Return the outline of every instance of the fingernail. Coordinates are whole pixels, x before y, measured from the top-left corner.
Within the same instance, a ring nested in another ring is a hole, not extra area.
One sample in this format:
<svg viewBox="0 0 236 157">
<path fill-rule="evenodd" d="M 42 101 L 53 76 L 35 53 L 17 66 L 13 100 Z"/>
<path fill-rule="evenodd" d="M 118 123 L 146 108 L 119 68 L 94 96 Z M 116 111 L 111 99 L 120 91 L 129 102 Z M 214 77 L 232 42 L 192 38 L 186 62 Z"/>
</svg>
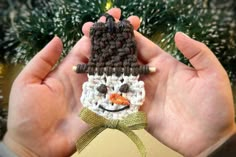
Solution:
<svg viewBox="0 0 236 157">
<path fill-rule="evenodd" d="M 110 8 L 108 11 L 109 14 L 111 14 L 115 12 L 118 14 L 121 14 L 121 9 L 119 8 L 114 7 L 116 8 Z"/>
<path fill-rule="evenodd" d="M 106 17 L 105 16 L 101 16 L 98 20 L 98 22 L 103 22 L 103 24 L 106 20 Z"/>
<path fill-rule="evenodd" d="M 188 38 L 190 38 L 188 35 L 182 32 L 180 32 L 182 35 Z"/>
<path fill-rule="evenodd" d="M 53 38 L 50 40 L 52 41 L 56 39 L 56 38 L 60 38 L 55 34 Z"/>
</svg>

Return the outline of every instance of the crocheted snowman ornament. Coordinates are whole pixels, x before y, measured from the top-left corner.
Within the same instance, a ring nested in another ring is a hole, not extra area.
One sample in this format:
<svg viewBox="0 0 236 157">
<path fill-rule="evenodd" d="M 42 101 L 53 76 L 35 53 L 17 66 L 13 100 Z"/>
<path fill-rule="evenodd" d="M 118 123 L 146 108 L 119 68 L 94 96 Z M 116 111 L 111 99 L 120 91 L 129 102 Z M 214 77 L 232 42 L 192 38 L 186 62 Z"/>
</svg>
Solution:
<svg viewBox="0 0 236 157">
<path fill-rule="evenodd" d="M 99 22 L 95 23 L 90 30 L 91 44 L 92 45 L 90 58 L 88 64 L 78 65 L 73 67 L 73 70 L 79 73 L 88 73 L 88 81 L 83 84 L 82 90 L 81 102 L 85 108 L 80 115 L 83 120 L 91 124 L 93 128 L 110 128 L 117 129 L 123 132 L 133 140 L 137 146 L 143 145 L 137 137 L 133 138 L 129 135 L 132 129 L 128 129 L 134 125 L 141 126 L 133 129 L 143 129 L 146 125 L 146 118 L 144 113 L 139 112 L 139 108 L 143 104 L 145 96 L 144 82 L 139 80 L 140 74 L 147 74 L 155 70 L 145 65 L 139 65 L 137 61 L 136 44 L 134 36 L 133 28 L 128 20 L 123 20 L 117 23 L 112 16 L 108 15 L 105 23 Z M 91 133 L 87 133 L 84 137 L 77 142 L 77 148 L 79 152 L 94 138 L 98 133 L 92 138 L 87 136 Z M 138 148 L 143 156 L 145 156 L 145 152 L 144 148 Z M 132 122 L 132 124 L 128 124 L 128 122 Z"/>
<path fill-rule="evenodd" d="M 128 116 L 128 115 L 133 113 L 138 112 L 140 106 L 143 104 L 145 95 L 144 86 L 143 81 L 139 81 L 139 76 L 126 76 L 123 74 L 119 76 L 114 75 L 108 76 L 105 74 L 101 76 L 97 75 L 88 75 L 88 80 L 83 86 L 83 92 L 81 97 L 81 101 L 84 106 L 101 116 L 102 116 L 108 119 L 121 119 Z"/>
</svg>

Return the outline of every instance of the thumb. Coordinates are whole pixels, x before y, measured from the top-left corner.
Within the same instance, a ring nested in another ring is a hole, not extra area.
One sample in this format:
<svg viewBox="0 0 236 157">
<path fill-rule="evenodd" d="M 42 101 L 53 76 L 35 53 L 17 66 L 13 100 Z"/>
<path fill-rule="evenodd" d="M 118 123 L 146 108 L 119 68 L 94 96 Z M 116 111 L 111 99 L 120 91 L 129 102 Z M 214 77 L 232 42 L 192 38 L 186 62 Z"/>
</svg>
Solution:
<svg viewBox="0 0 236 157">
<path fill-rule="evenodd" d="M 207 74 L 207 72 L 211 71 L 215 71 L 224 70 L 224 69 L 220 63 L 217 58 L 213 53 L 206 45 L 202 43 L 192 39 L 183 33 L 179 32 L 175 34 L 175 42 L 177 47 L 190 62 L 194 68 L 195 68 L 198 73 L 203 73 Z"/>
<path fill-rule="evenodd" d="M 61 54 L 63 48 L 61 39 L 59 37 L 55 36 L 41 51 L 34 56 L 32 60 L 28 63 L 20 74 L 19 76 L 20 78 L 28 83 L 41 83 L 52 69 L 58 60 Z"/>
</svg>

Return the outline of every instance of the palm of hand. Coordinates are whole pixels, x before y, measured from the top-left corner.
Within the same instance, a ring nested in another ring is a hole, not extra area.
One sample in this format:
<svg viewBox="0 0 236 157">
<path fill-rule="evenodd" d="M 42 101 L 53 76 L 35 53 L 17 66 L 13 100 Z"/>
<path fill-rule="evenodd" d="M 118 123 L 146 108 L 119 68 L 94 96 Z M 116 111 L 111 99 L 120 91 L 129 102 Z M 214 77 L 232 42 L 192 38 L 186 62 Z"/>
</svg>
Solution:
<svg viewBox="0 0 236 157">
<path fill-rule="evenodd" d="M 215 143 L 224 132 L 226 132 L 233 128 L 227 128 L 228 126 L 232 126 L 233 113 L 231 93 L 222 93 L 226 91 L 230 91 L 230 85 L 227 76 L 223 70 L 218 69 L 218 71 L 210 70 L 206 74 L 204 70 L 198 71 L 179 62 L 168 54 L 161 54 L 150 60 L 149 65 L 157 67 L 158 69 L 157 73 L 143 78 L 145 82 L 147 93 L 145 103 L 143 109 L 148 115 L 148 122 L 149 126 L 148 130 L 157 138 L 164 143 L 174 149 L 188 156 L 192 156 L 186 151 L 197 154 L 207 147 Z M 205 141 L 204 145 L 199 145 L 195 147 L 190 147 L 199 143 L 204 143 L 201 141 Z"/>
<path fill-rule="evenodd" d="M 78 138 L 87 127 L 83 123 L 78 116 L 81 107 L 80 98 L 83 80 L 85 79 L 85 75 L 81 75 L 79 76 L 72 71 L 72 66 L 82 62 L 80 59 L 75 57 L 75 53 L 72 52 L 59 66 L 59 67 L 50 72 L 43 81 L 35 75 L 37 77 L 29 77 L 28 73 L 31 63 L 24 69 L 15 81 L 11 92 L 9 120 L 8 121 L 8 135 L 19 144 L 31 149 L 36 154 L 45 156 L 69 156 L 75 148 L 75 143 Z M 79 50 L 76 46 L 74 51 Z M 53 41 L 57 44 L 60 41 Z M 41 67 L 38 72 L 45 67 Z M 15 136 L 18 139 L 14 139 Z"/>
</svg>

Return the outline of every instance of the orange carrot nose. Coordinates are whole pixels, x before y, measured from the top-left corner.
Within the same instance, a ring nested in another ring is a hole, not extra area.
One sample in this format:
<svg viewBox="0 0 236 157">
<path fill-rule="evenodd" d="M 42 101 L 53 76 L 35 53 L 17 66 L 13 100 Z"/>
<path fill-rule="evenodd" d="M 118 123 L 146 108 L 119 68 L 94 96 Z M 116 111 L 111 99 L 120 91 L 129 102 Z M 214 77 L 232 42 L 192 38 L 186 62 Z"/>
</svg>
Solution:
<svg viewBox="0 0 236 157">
<path fill-rule="evenodd" d="M 110 95 L 110 98 L 109 98 L 112 103 L 119 105 L 130 105 L 130 103 L 128 99 L 118 94 L 114 93 Z"/>
</svg>

